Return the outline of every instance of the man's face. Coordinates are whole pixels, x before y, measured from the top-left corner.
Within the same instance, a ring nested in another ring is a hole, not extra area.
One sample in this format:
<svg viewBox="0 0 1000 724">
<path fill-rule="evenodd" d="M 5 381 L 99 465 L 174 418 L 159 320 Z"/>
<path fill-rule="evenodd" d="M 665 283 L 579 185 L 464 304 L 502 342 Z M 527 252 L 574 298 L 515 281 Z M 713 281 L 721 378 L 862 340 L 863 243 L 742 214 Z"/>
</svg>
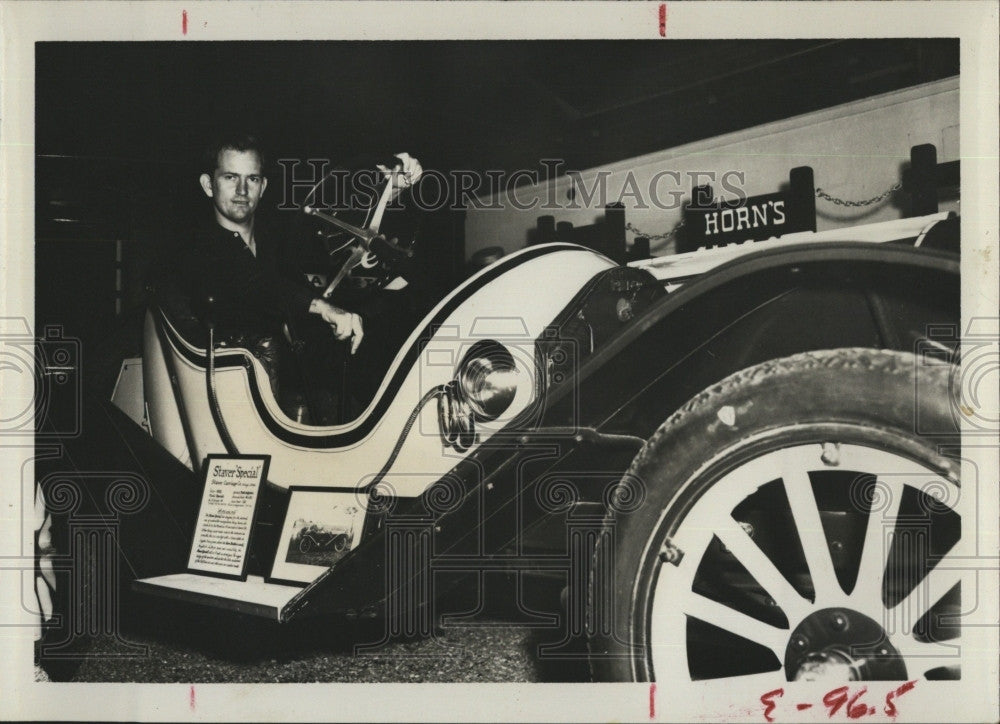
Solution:
<svg viewBox="0 0 1000 724">
<path fill-rule="evenodd" d="M 226 228 L 237 230 L 250 222 L 268 182 L 262 174 L 260 155 L 255 151 L 239 151 L 231 149 L 225 149 L 219 153 L 217 163 L 213 175 L 203 174 L 200 178 L 201 185 L 206 195 L 212 198 L 218 222 Z"/>
</svg>

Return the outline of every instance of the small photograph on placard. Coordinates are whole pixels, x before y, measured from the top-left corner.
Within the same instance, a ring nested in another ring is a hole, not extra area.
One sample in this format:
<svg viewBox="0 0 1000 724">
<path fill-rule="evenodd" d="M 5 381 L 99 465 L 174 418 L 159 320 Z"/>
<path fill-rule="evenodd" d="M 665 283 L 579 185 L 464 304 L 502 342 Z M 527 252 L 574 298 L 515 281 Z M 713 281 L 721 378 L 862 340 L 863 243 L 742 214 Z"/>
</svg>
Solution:
<svg viewBox="0 0 1000 724">
<path fill-rule="evenodd" d="M 289 504 L 270 579 L 309 583 L 325 570 L 335 565 L 359 543 L 365 515 L 364 498 L 356 493 L 318 489 L 291 488 Z"/>
</svg>

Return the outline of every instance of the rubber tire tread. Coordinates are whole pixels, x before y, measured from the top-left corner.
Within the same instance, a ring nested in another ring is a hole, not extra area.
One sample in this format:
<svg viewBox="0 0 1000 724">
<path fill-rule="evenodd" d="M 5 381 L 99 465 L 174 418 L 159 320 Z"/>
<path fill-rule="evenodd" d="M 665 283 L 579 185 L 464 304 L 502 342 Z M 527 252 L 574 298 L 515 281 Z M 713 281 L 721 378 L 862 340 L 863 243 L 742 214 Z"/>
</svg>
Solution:
<svg viewBox="0 0 1000 724">
<path fill-rule="evenodd" d="M 646 498 L 636 510 L 624 513 L 609 507 L 594 553 L 588 587 L 588 622 L 596 621 L 595 602 L 607 599 L 598 583 L 603 541 L 615 535 L 614 572 L 625 572 L 610 594 L 614 601 L 613 632 L 631 632 L 637 576 L 642 574 L 643 554 L 666 508 L 684 486 L 695 482 L 706 460 L 754 436 L 795 423 L 846 423 L 890 431 L 907 438 L 926 453 L 940 446 L 958 448 L 960 441 L 956 416 L 957 366 L 946 362 L 922 363 L 912 353 L 864 348 L 847 348 L 808 352 L 765 362 L 735 373 L 695 395 L 662 424 L 636 456 L 619 484 L 639 480 Z M 643 681 L 645 665 L 633 660 L 627 645 L 614 637 L 600 634 L 591 626 L 588 630 L 591 676 L 596 681 Z M 933 462 L 957 482 L 958 461 L 932 451 Z M 717 414 L 724 406 L 732 406 L 737 424 L 728 426 Z M 634 489 L 621 497 L 634 499 Z M 914 431 L 919 419 L 921 434 Z"/>
</svg>

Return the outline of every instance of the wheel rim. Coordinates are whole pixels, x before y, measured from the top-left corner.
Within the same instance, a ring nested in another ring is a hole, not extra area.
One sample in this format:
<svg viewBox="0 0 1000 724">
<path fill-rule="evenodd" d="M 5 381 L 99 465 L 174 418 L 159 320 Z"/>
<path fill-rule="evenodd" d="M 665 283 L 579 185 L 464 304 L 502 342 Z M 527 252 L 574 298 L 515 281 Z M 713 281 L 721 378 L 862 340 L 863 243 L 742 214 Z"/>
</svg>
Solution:
<svg viewBox="0 0 1000 724">
<path fill-rule="evenodd" d="M 652 552 L 658 559 L 647 608 L 648 664 L 655 679 L 673 681 L 779 683 L 792 680 L 828 681 L 956 678 L 958 660 L 957 629 L 932 626 L 941 613 L 959 613 L 961 566 L 955 559 L 960 526 L 958 485 L 931 467 L 885 449 L 830 441 L 791 445 L 756 456 L 725 472 L 686 505 L 679 521 L 666 519 Z M 765 535 L 759 516 L 766 509 L 769 528 L 782 528 L 784 545 Z M 830 503 L 839 500 L 845 512 Z"/>
</svg>

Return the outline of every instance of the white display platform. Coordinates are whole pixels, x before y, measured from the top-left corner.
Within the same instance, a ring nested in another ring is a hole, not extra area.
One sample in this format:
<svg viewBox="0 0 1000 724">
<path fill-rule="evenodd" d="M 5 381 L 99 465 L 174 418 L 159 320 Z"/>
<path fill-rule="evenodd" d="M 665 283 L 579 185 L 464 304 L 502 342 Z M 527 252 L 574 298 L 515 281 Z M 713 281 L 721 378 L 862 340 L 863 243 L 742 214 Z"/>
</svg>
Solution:
<svg viewBox="0 0 1000 724">
<path fill-rule="evenodd" d="M 140 592 L 232 610 L 281 621 L 281 612 L 286 604 L 303 591 L 302 587 L 265 582 L 262 576 L 248 576 L 246 581 L 233 580 L 186 572 L 137 580 L 133 584 L 133 588 Z"/>
</svg>

